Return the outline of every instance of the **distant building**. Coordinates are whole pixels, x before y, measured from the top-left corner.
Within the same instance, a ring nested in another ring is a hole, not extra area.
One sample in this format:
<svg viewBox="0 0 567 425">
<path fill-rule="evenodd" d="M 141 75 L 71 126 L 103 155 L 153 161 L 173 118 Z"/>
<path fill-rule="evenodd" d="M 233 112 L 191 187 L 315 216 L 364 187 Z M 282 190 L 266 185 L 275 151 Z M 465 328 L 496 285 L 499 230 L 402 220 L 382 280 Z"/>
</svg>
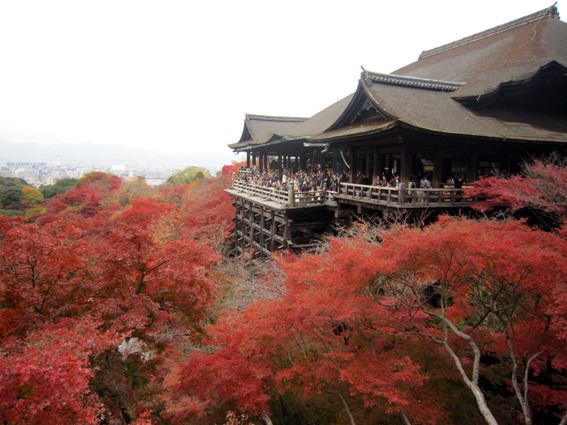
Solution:
<svg viewBox="0 0 567 425">
<path fill-rule="evenodd" d="M 0 177 L 13 177 L 13 173 L 11 169 L 7 166 L 3 166 L 1 167 L 0 168 Z"/>
<path fill-rule="evenodd" d="M 112 173 L 124 173 L 126 170 L 126 166 L 121 164 L 122 165 L 112 165 L 110 169 Z"/>
<path fill-rule="evenodd" d="M 19 168 L 15 170 L 14 175 L 16 177 L 26 180 L 27 183 L 33 185 L 39 182 L 39 174 L 37 170 L 32 168 Z"/>
</svg>

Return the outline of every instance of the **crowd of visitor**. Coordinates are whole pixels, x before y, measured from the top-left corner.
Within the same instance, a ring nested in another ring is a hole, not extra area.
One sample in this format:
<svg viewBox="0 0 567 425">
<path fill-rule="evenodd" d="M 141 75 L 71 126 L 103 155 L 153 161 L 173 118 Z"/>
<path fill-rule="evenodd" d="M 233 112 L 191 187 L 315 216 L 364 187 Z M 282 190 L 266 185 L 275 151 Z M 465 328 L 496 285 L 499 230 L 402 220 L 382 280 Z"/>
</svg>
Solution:
<svg viewBox="0 0 567 425">
<path fill-rule="evenodd" d="M 319 167 L 312 171 L 296 171 L 285 169 L 277 169 L 266 171 L 261 171 L 255 167 L 240 170 L 239 178 L 247 183 L 287 191 L 291 187 L 297 192 L 320 191 L 329 191 L 334 192 L 338 191 L 341 182 L 347 182 L 364 185 L 402 189 L 428 189 L 432 188 L 431 178 L 426 173 L 419 177 L 412 175 L 407 184 L 403 188 L 399 175 L 395 173 L 383 173 L 372 178 L 359 171 L 354 176 L 352 180 L 349 173 L 336 173 L 330 168 Z M 459 178 L 447 177 L 443 183 L 443 187 L 450 188 L 462 188 L 465 183 L 463 179 Z"/>
<path fill-rule="evenodd" d="M 373 179 L 361 172 L 356 173 L 351 182 L 349 173 L 336 173 L 330 168 L 318 168 L 313 171 L 294 171 L 285 169 L 277 170 L 261 171 L 254 167 L 253 168 L 241 169 L 239 174 L 239 178 L 250 184 L 282 190 L 287 190 L 291 187 L 297 192 L 302 192 L 322 190 L 337 192 L 341 182 L 350 182 L 358 184 L 402 189 L 402 185 L 399 175 L 395 173 L 377 175 Z M 406 188 L 411 189 L 415 188 L 428 189 L 432 187 L 431 178 L 425 174 L 420 177 L 415 176 L 411 176 Z M 461 188 L 464 182 L 460 179 L 454 179 L 450 176 L 445 183 L 446 186 Z"/>
<path fill-rule="evenodd" d="M 241 170 L 240 174 L 240 178 L 250 184 L 282 190 L 288 190 L 290 186 L 297 192 L 318 191 L 316 190 L 327 191 L 337 191 L 339 186 L 340 182 L 348 181 L 348 175 L 344 174 L 336 174 L 329 168 L 322 168 L 312 171 L 273 170 L 262 172 L 255 168 Z"/>
</svg>

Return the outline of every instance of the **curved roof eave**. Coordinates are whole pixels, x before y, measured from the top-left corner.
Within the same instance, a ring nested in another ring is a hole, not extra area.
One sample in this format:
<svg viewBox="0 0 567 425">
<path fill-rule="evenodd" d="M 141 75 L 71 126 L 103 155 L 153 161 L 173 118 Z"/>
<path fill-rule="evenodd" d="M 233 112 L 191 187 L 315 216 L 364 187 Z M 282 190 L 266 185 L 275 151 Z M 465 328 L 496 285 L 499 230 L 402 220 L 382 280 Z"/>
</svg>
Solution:
<svg viewBox="0 0 567 425">
<path fill-rule="evenodd" d="M 486 90 L 482 93 L 460 96 L 458 90 L 455 94 L 457 95 L 451 98 L 465 105 L 472 105 L 483 102 L 484 100 L 497 95 L 509 87 L 516 86 L 528 85 L 541 75 L 540 74 L 548 70 L 556 68 L 567 74 L 567 63 L 565 65 L 554 60 L 552 60 L 547 63 L 539 67 L 536 71 L 520 77 L 516 79 L 502 82 L 495 86 Z"/>
<path fill-rule="evenodd" d="M 375 100 L 366 88 L 364 79 L 360 78 L 358 82 L 357 88 L 349 103 L 343 111 L 333 123 L 326 129 L 322 133 L 335 130 L 343 126 L 348 118 L 360 109 L 366 99 L 370 100 L 379 113 L 387 119 L 394 120 L 398 118 L 384 109 L 381 104 Z"/>
<path fill-rule="evenodd" d="M 386 132 L 397 127 L 400 122 L 396 120 L 395 120 L 367 126 L 366 129 L 362 128 L 351 129 L 347 128 L 335 130 L 307 138 L 307 140 L 316 143 L 327 143 L 338 142 L 346 140 L 351 140 L 365 137 Z"/>
<path fill-rule="evenodd" d="M 534 138 L 533 136 L 528 138 L 516 137 L 509 137 L 498 135 L 483 135 L 482 138 L 484 139 L 503 142 L 532 143 L 546 143 L 544 144 L 553 143 L 560 144 L 567 143 L 567 137 L 563 140 L 551 138 Z M 473 135 L 466 133 L 450 132 L 422 127 L 400 121 L 400 126 L 407 129 L 419 132 L 448 136 L 456 136 L 464 138 L 473 138 L 478 139 L 479 135 Z"/>
</svg>

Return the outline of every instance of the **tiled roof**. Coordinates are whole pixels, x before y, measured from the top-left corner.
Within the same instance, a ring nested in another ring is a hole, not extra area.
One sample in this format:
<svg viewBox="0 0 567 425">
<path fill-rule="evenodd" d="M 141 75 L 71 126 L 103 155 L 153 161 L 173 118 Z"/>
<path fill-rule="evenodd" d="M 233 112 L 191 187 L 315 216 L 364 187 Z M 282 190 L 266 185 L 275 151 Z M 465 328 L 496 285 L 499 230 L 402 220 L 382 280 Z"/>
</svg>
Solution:
<svg viewBox="0 0 567 425">
<path fill-rule="evenodd" d="M 463 45 L 489 37 L 493 36 L 500 33 L 541 19 L 545 17 L 551 17 L 559 20 L 559 14 L 555 3 L 553 6 L 523 17 L 495 27 L 452 42 L 446 44 L 432 49 L 423 51 L 420 56 L 419 59 L 425 58 L 448 50 L 463 46 Z"/>
<path fill-rule="evenodd" d="M 301 117 L 297 117 L 275 116 L 261 115 L 251 114 L 246 114 L 246 120 L 266 121 L 277 122 L 304 122 L 309 118 Z"/>
<path fill-rule="evenodd" d="M 558 113 L 547 113 L 536 110 L 532 111 L 489 103 L 495 99 L 503 99 L 519 87 L 521 91 L 527 88 L 544 97 L 540 102 L 549 103 L 545 97 L 554 97 L 557 104 L 565 106 L 563 93 L 567 90 L 567 24 L 559 20 L 556 5 L 496 27 L 423 52 L 417 61 L 389 74 L 368 71 L 363 69 L 356 92 L 323 110 L 309 119 L 293 117 L 272 117 L 260 115 L 247 115 L 243 135 L 238 143 L 230 146 L 234 149 L 299 140 L 348 140 L 382 131 L 387 131 L 398 125 L 431 132 L 505 140 L 517 140 L 567 143 L 567 120 L 563 109 Z M 553 92 L 541 93 L 537 81 L 554 81 Z M 372 102 L 374 115 L 362 114 L 361 109 Z M 484 109 L 488 104 L 493 110 Z"/>
<path fill-rule="evenodd" d="M 361 77 L 362 80 L 391 85 L 406 87 L 420 88 L 425 89 L 443 91 L 454 91 L 460 88 L 465 83 L 457 82 L 453 82 L 438 80 L 412 77 L 400 75 L 379 73 L 363 70 Z"/>
</svg>

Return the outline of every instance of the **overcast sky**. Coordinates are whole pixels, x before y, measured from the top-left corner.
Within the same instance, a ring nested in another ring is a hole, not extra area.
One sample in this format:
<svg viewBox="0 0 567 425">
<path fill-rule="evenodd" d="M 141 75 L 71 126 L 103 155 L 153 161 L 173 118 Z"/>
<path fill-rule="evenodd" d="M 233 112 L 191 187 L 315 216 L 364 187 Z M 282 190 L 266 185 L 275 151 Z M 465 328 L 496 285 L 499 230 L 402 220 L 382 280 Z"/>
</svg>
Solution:
<svg viewBox="0 0 567 425">
<path fill-rule="evenodd" d="M 237 141 L 240 136 L 245 112 L 272 115 L 309 116 L 355 90 L 361 67 L 378 72 L 390 72 L 417 59 L 420 52 L 542 9 L 551 5 L 551 0 L 399 1 L 267 1 L 160 1 L 0 0 L 0 140 L 41 142 L 114 143 L 169 152 L 195 152 L 195 164 L 204 153 L 232 155 L 226 144 Z M 567 18 L 567 0 L 558 1 L 559 12 Z"/>
</svg>

